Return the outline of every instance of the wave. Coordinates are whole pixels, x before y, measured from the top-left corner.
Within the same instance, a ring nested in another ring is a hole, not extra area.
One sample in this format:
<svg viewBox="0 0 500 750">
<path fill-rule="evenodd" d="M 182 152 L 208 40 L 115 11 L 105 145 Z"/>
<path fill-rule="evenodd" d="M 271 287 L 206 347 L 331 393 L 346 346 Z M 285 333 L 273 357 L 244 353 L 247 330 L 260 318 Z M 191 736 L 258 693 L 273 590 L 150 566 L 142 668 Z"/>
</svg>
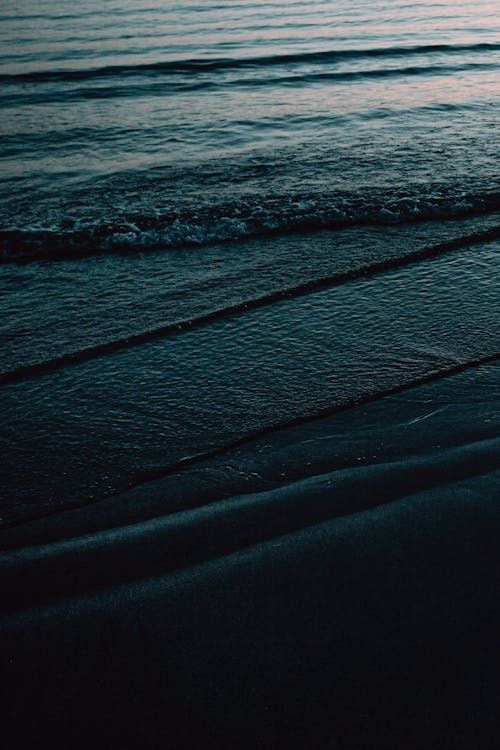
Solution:
<svg viewBox="0 0 500 750">
<path fill-rule="evenodd" d="M 188 319 L 176 321 L 159 327 L 75 351 L 47 360 L 0 373 L 0 385 L 13 384 L 63 368 L 80 364 L 87 361 L 163 338 L 176 335 L 202 327 L 223 319 L 284 300 L 298 297 L 342 284 L 357 278 L 368 277 L 442 255 L 447 252 L 500 239 L 500 224 L 486 230 L 463 236 L 445 242 L 432 245 L 405 255 L 364 265 L 349 271 L 311 280 L 295 286 L 274 291 L 256 298 L 252 298 L 224 308 L 220 308 L 200 316 Z"/>
<path fill-rule="evenodd" d="M 500 357 L 500 352 L 495 351 L 490 354 L 437 369 L 420 377 L 415 378 L 405 383 L 392 386 L 353 400 L 347 400 L 343 403 L 328 407 L 281 422 L 275 423 L 242 436 L 229 443 L 218 446 L 210 450 L 185 457 L 171 464 L 139 472 L 128 479 L 126 488 L 118 489 L 113 493 L 108 493 L 106 497 L 120 494 L 126 489 L 130 489 L 149 482 L 158 480 L 176 473 L 188 467 L 228 453 L 258 439 L 279 431 L 306 424 L 315 420 L 331 416 L 359 406 L 370 404 L 383 398 L 406 392 L 415 388 L 449 376 L 457 375 L 470 369 L 496 362 Z M 495 459 L 498 463 L 498 453 Z"/>
<path fill-rule="evenodd" d="M 344 60 L 371 58 L 393 58 L 434 54 L 482 53 L 500 50 L 500 42 L 484 42 L 473 44 L 459 44 L 455 45 L 439 44 L 407 46 L 384 47 L 361 49 L 339 49 L 314 52 L 235 58 L 193 59 L 164 61 L 129 65 L 115 65 L 96 68 L 75 70 L 49 70 L 0 75 L 0 82 L 5 83 L 27 82 L 76 81 L 105 77 L 119 77 L 140 75 L 146 73 L 167 74 L 188 74 L 240 69 L 309 64 L 326 64 Z"/>
<path fill-rule="evenodd" d="M 220 88 L 260 88 L 268 86 L 304 86 L 314 83 L 361 81 L 368 79 L 382 79 L 424 75 L 428 76 L 445 75 L 463 72 L 497 68 L 500 63 L 482 62 L 467 62 L 454 65 L 414 65 L 410 66 L 346 71 L 310 72 L 302 74 L 295 72 L 281 76 L 263 77 L 254 76 L 234 79 L 229 83 L 225 80 L 213 79 L 209 81 L 204 78 L 188 77 L 171 79 L 166 86 L 164 81 L 151 81 L 147 84 L 143 81 L 127 84 L 123 82 L 119 84 L 77 87 L 71 90 L 41 91 L 16 94 L 16 103 L 43 104 L 82 99 L 99 99 L 153 96 L 159 96 L 200 90 L 205 92 Z M 0 96 L 0 104 L 8 106 L 13 95 L 7 90 L 4 96 Z"/>
<path fill-rule="evenodd" d="M 151 249 L 167 250 L 207 245 L 250 238 L 329 228 L 334 229 L 360 225 L 398 224 L 433 219 L 445 219 L 497 212 L 500 208 L 500 191 L 487 191 L 482 193 L 435 193 L 427 198 L 425 193 L 410 196 L 385 194 L 365 199 L 354 196 L 307 198 L 290 197 L 287 201 L 275 200 L 266 206 L 262 200 L 247 197 L 232 204 L 213 206 L 205 211 L 165 218 L 144 215 L 138 218 L 114 220 L 110 217 L 92 217 L 69 226 L 66 217 L 61 219 L 61 226 L 11 226 L 0 231 L 0 262 L 26 262 L 42 259 L 72 259 L 92 254 L 134 252 Z"/>
<path fill-rule="evenodd" d="M 92 499 L 94 503 L 116 496 L 147 483 L 164 479 L 204 462 L 220 457 L 279 431 L 302 426 L 319 419 L 326 418 L 362 405 L 366 405 L 469 370 L 495 362 L 500 358 L 500 353 L 496 353 L 465 361 L 437 370 L 403 384 L 384 389 L 365 397 L 307 414 L 254 431 L 210 450 L 189 456 L 166 466 L 140 472 L 130 477 L 124 485 L 112 492 Z M 189 518 L 200 515 L 202 520 L 214 512 L 225 511 L 236 501 L 245 502 L 245 496 L 252 502 L 255 498 L 272 496 L 279 500 L 283 493 L 283 484 L 281 487 L 268 493 L 244 494 L 206 503 L 196 495 L 193 502 L 186 504 L 186 498 L 173 498 L 166 512 L 150 521 L 135 523 L 128 527 L 121 525 L 101 532 L 107 539 L 106 548 L 112 538 L 119 539 L 131 531 L 133 535 L 145 525 L 161 529 L 164 523 L 169 528 L 180 520 L 182 525 L 185 515 Z M 498 467 L 498 438 L 469 443 L 467 450 L 478 448 L 483 460 L 479 461 L 473 459 L 471 463 L 472 470 L 465 468 L 460 459 L 464 447 L 457 447 L 428 459 L 432 462 L 447 455 L 458 456 L 457 470 L 466 472 L 464 476 L 481 474 Z M 371 472 L 384 471 L 384 464 L 369 464 L 365 466 L 347 468 L 343 470 L 354 479 L 360 478 L 363 485 Z M 331 496 L 322 512 L 339 516 L 355 512 L 352 507 L 352 493 L 349 489 L 350 504 L 332 509 Z M 287 485 L 291 489 L 313 483 L 323 483 L 326 475 L 319 475 Z M 40 508 L 29 516 L 32 520 L 60 513 L 61 508 L 54 509 Z M 9 567 L 9 553 L 0 555 L 0 578 Z M 433 475 L 430 485 L 445 483 L 443 477 L 449 473 L 440 471 Z M 16 527 L 19 523 L 19 519 L 5 517 L 1 528 Z M 406 494 L 400 492 L 401 482 L 393 482 L 391 486 L 397 490 L 389 502 Z M 375 496 L 369 502 L 369 506 L 380 504 L 380 487 L 376 487 Z M 43 547 L 26 547 L 28 560 L 32 551 L 37 554 Z M 342 479 L 343 472 L 334 470 L 329 478 Z M 73 544 L 62 542 L 60 550 L 69 550 Z M 93 538 L 85 536 L 81 540 L 85 546 Z M 420 456 L 416 461 L 422 469 L 422 460 Z M 279 513 L 278 518 L 288 517 L 286 513 Z M 252 528 L 262 528 L 260 524 L 251 524 Z M 14 586 L 18 592 L 24 590 L 22 586 Z M 162 544 L 162 550 L 168 549 L 169 545 Z M 367 499 L 365 493 L 360 493 L 359 497 Z M 300 499 L 300 506 L 304 509 L 304 502 Z M 409 468 L 409 475 L 413 473 L 415 469 Z M 424 483 L 430 478 L 423 475 Z M 289 491 L 285 483 L 285 495 Z M 300 526 L 310 525 L 302 521 Z M 351 480 L 347 486 L 352 488 Z M 408 463 L 413 466 L 411 458 Z M 358 511 L 368 508 L 360 507 Z"/>
</svg>

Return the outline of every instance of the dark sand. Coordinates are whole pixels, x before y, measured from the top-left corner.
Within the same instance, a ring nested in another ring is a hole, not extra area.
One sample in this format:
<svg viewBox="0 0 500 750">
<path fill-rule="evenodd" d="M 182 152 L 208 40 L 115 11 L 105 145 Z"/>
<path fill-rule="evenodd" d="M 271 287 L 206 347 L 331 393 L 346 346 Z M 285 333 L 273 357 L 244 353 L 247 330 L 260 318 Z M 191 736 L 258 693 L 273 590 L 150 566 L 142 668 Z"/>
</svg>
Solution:
<svg viewBox="0 0 500 750">
<path fill-rule="evenodd" d="M 2 585 L 1 660 L 4 711 L 2 733 L 7 747 L 256 748 L 462 748 L 482 750 L 497 746 L 498 672 L 495 658 L 499 627 L 497 588 L 500 479 L 499 361 L 252 441 L 229 452 L 97 504 L 3 529 L 0 533 L 0 576 Z"/>
</svg>

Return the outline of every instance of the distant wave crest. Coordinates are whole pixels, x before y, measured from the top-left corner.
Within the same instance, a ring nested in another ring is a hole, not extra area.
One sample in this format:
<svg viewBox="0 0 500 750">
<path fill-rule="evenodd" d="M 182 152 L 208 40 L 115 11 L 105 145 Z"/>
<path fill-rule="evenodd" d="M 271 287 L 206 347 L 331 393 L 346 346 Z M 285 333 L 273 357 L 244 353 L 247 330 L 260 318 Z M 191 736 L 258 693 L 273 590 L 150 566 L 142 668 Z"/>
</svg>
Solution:
<svg viewBox="0 0 500 750">
<path fill-rule="evenodd" d="M 231 69 L 262 68 L 273 66 L 289 66 L 305 64 L 326 64 L 338 61 L 369 58 L 387 58 L 410 57 L 437 54 L 448 55 L 468 53 L 482 53 L 500 50 L 500 42 L 453 45 L 441 44 L 406 46 L 381 47 L 362 49 L 340 49 L 312 52 L 237 58 L 219 58 L 181 59 L 129 65 L 116 65 L 97 68 L 87 68 L 76 70 L 36 70 L 15 74 L 0 74 L 0 82 L 26 82 L 75 81 L 106 77 L 148 74 L 188 74 L 219 71 Z"/>
</svg>

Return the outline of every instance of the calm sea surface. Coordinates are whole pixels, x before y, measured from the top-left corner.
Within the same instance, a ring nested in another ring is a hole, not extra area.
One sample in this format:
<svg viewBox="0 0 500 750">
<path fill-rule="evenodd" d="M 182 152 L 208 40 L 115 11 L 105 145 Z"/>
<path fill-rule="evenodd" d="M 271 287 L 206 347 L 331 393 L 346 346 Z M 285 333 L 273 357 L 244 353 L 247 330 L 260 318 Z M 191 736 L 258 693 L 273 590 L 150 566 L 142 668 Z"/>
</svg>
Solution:
<svg viewBox="0 0 500 750">
<path fill-rule="evenodd" d="M 498 3 L 413 0 L 312 2 L 272 0 L 127 0 L 3 0 L 0 9 L 0 266 L 2 443 L 7 470 L 5 521 L 115 493 L 187 456 L 222 446 L 249 433 L 347 403 L 495 353 L 499 348 L 498 252 L 500 196 L 500 16 Z M 414 252 L 421 262 L 404 265 Z"/>
</svg>

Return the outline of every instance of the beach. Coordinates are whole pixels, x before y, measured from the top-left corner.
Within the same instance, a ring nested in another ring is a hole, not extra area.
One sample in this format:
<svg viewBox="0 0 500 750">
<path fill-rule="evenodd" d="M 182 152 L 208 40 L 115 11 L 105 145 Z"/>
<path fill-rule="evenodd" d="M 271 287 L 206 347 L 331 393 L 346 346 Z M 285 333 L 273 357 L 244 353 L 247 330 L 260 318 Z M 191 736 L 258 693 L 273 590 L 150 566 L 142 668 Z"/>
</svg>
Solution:
<svg viewBox="0 0 500 750">
<path fill-rule="evenodd" d="M 325 747 L 495 747 L 496 564 L 499 523 L 498 364 L 497 360 L 375 401 L 261 437 L 110 500 L 12 527 L 2 532 L 2 673 L 9 690 L 4 701 L 7 733 L 25 747 L 45 739 L 71 747 L 115 745 L 158 747 L 167 741 L 172 747 L 305 747 L 320 741 Z"/>
<path fill-rule="evenodd" d="M 498 735 L 498 541 L 500 521 L 500 345 L 499 16 L 492 4 L 342 0 L 320 3 L 244 0 L 106 1 L 8 0 L 0 10 L 0 101 L 2 108 L 0 155 L 0 652 L 3 746 L 9 748 L 91 748 L 417 750 L 494 750 Z"/>
</svg>

